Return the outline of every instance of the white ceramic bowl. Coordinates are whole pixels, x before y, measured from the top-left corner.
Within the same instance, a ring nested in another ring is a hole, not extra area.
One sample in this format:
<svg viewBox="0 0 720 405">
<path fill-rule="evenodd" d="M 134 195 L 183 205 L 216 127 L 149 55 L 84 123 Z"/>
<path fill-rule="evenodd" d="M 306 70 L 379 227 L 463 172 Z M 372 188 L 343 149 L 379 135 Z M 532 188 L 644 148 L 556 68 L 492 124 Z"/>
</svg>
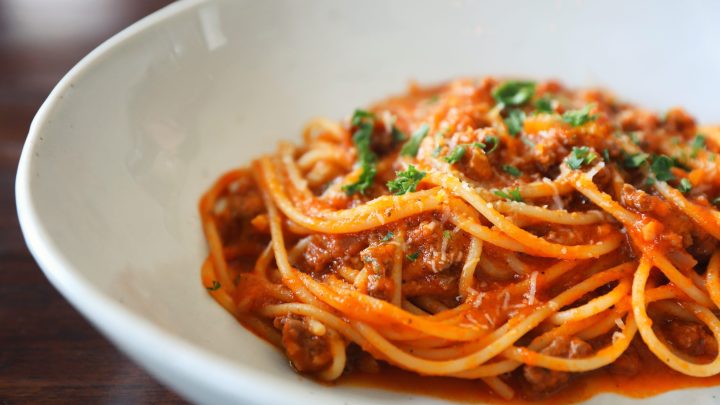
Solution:
<svg viewBox="0 0 720 405">
<path fill-rule="evenodd" d="M 483 2 L 455 1 L 235 1 L 188 1 L 176 3 L 121 32 L 82 60 L 56 87 L 34 120 L 22 155 L 17 178 L 17 205 L 25 238 L 40 266 L 64 296 L 114 343 L 163 382 L 193 401 L 205 403 L 394 403 L 433 403 L 442 401 L 373 389 L 321 386 L 294 374 L 280 354 L 241 327 L 207 295 L 199 280 L 199 266 L 207 253 L 195 207 L 199 196 L 219 174 L 273 148 L 279 138 L 299 140 L 299 130 L 306 119 L 319 115 L 341 118 L 357 107 L 403 89 L 409 79 L 432 82 L 457 76 L 493 74 L 559 78 L 572 85 L 605 85 L 629 99 L 659 109 L 682 104 L 704 121 L 720 122 L 716 99 L 720 84 L 720 54 L 718 50 L 720 3 L 537 1 Z M 675 391 L 655 399 L 661 402 L 711 403 L 720 389 Z M 592 402 L 635 403 L 627 399 L 604 395 Z"/>
</svg>

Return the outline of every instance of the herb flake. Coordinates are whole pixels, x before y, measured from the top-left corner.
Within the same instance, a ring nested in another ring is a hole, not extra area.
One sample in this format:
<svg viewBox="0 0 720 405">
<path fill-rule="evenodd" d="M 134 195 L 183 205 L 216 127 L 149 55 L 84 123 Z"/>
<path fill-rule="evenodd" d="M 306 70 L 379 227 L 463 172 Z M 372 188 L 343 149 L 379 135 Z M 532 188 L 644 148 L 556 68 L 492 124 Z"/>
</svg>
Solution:
<svg viewBox="0 0 720 405">
<path fill-rule="evenodd" d="M 598 156 L 590 148 L 586 146 L 580 147 L 573 147 L 573 148 L 566 161 L 566 162 L 570 168 L 575 170 L 580 169 L 583 165 L 588 165 L 594 161 Z"/>
<path fill-rule="evenodd" d="M 458 145 L 451 151 L 452 152 L 443 158 L 443 159 L 450 164 L 454 164 L 460 161 L 464 156 L 466 152 L 466 148 L 465 145 Z"/>
<path fill-rule="evenodd" d="M 675 177 L 671 170 L 674 164 L 673 160 L 669 157 L 664 155 L 659 155 L 653 159 L 650 168 L 655 177 L 659 181 L 664 181 L 673 180 Z"/>
<path fill-rule="evenodd" d="M 420 145 L 422 141 L 427 135 L 429 131 L 429 126 L 426 124 L 424 124 L 416 130 L 412 135 L 408 141 L 404 144 L 400 152 L 402 156 L 414 157 L 417 155 Z"/>
<path fill-rule="evenodd" d="M 562 120 L 569 124 L 573 127 L 581 126 L 591 121 L 595 120 L 599 116 L 596 114 L 590 114 L 590 110 L 595 106 L 592 104 L 588 104 L 580 110 L 570 110 L 565 112 L 562 116 Z"/>
<path fill-rule="evenodd" d="M 523 111 L 519 109 L 513 109 L 509 111 L 507 118 L 506 117 L 504 121 L 507 127 L 508 132 L 511 136 L 515 136 L 520 133 L 523 129 L 523 123 L 525 119 L 525 115 Z"/>
<path fill-rule="evenodd" d="M 211 286 L 205 288 L 209 291 L 215 291 L 219 289 L 220 289 L 221 285 L 217 280 L 213 280 Z"/>
<path fill-rule="evenodd" d="M 396 178 L 386 183 L 389 190 L 397 195 L 400 195 L 415 191 L 420 180 L 425 177 L 426 173 L 422 171 L 418 171 L 413 165 L 409 165 L 408 169 L 404 171 L 400 171 L 396 172 Z"/>
<path fill-rule="evenodd" d="M 498 196 L 507 200 L 518 202 L 523 202 L 524 200 L 520 192 L 519 187 L 515 187 L 515 188 L 510 190 L 506 192 L 502 190 L 495 190 L 493 193 Z"/>
<path fill-rule="evenodd" d="M 680 182 L 678 188 L 682 193 L 687 193 L 692 189 L 692 185 L 688 179 L 684 178 L 680 180 Z"/>
<path fill-rule="evenodd" d="M 356 182 L 342 187 L 343 191 L 350 195 L 357 193 L 364 194 L 368 188 L 372 185 L 377 172 L 375 165 L 377 157 L 370 147 L 371 139 L 376 117 L 371 113 L 363 110 L 356 110 L 351 121 L 353 126 L 358 127 L 353 135 L 353 141 L 356 147 L 358 156 L 358 161 L 362 169 L 361 173 Z"/>
<path fill-rule="evenodd" d="M 498 104 L 503 106 L 518 106 L 524 104 L 532 98 L 535 92 L 535 83 L 530 81 L 506 81 L 493 90 L 492 95 Z"/>
<path fill-rule="evenodd" d="M 502 165 L 501 168 L 504 172 L 509 174 L 514 177 L 519 177 L 523 174 L 522 173 L 517 167 L 510 165 Z"/>
</svg>

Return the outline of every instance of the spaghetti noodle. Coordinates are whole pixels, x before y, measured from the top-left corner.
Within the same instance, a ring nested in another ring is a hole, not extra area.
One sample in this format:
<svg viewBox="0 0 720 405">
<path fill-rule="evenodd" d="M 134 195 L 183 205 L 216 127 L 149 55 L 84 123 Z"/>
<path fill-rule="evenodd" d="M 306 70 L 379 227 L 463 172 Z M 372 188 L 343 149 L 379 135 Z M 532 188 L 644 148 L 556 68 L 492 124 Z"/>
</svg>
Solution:
<svg viewBox="0 0 720 405">
<path fill-rule="evenodd" d="M 422 375 L 482 380 L 500 399 L 538 399 L 557 392 L 580 376 L 599 370 L 627 375 L 643 373 L 643 357 L 654 356 L 672 371 L 700 378 L 720 374 L 720 322 L 717 317 L 720 301 L 720 214 L 714 206 L 720 203 L 717 128 L 700 128 L 679 108 L 662 116 L 618 101 L 606 91 L 571 91 L 555 82 L 498 81 L 487 77 L 481 80 L 462 79 L 431 88 L 412 87 L 407 94 L 383 101 L 339 124 L 323 119 L 312 120 L 305 128 L 301 147 L 282 142 L 276 153 L 260 157 L 248 168 L 235 169 L 222 176 L 201 199 L 199 209 L 211 253 L 202 268 L 202 280 L 212 297 L 255 333 L 283 349 L 296 370 L 330 382 L 347 373 L 377 370 L 387 364 Z"/>
</svg>

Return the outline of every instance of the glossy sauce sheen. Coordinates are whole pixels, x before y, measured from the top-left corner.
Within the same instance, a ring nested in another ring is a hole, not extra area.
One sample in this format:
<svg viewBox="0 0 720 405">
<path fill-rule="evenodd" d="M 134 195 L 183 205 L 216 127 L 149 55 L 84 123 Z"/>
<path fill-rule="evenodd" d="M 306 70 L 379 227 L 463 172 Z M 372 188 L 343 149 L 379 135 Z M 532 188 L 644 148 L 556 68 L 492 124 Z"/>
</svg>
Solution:
<svg viewBox="0 0 720 405">
<path fill-rule="evenodd" d="M 568 387 L 554 395 L 543 399 L 533 399 L 515 398 L 510 401 L 505 401 L 495 395 L 483 382 L 440 377 L 424 377 L 392 367 L 384 367 L 381 372 L 375 374 L 358 372 L 341 377 L 338 385 L 357 386 L 372 388 L 379 388 L 399 392 L 436 397 L 452 401 L 474 403 L 529 404 L 544 404 L 575 403 L 587 400 L 596 395 L 604 393 L 614 393 L 633 398 L 646 398 L 672 390 L 697 387 L 710 387 L 720 385 L 720 375 L 704 378 L 695 378 L 675 372 L 659 362 L 655 362 L 652 367 L 644 368 L 642 373 L 635 376 L 623 376 L 613 375 L 602 370 L 587 373 L 575 379 Z M 720 401 L 720 393 L 707 394 L 706 399 L 710 399 Z"/>
</svg>

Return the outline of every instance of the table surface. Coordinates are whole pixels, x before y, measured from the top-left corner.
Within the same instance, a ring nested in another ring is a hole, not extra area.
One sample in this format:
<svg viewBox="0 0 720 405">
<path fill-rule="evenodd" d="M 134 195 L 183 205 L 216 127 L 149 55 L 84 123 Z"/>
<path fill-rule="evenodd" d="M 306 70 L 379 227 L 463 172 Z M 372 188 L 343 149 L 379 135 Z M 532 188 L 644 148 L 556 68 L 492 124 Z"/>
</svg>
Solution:
<svg viewBox="0 0 720 405">
<path fill-rule="evenodd" d="M 15 205 L 14 182 L 18 159 L 32 118 L 54 85 L 77 61 L 104 40 L 138 19 L 168 4 L 169 0 L 114 0 L 110 1 L 82 0 L 0 0 L 0 404 L 41 403 L 92 403 L 133 404 L 156 403 L 170 404 L 185 403 L 179 397 L 159 384 L 118 351 L 69 305 L 49 283 L 28 251 L 19 228 Z"/>
</svg>

